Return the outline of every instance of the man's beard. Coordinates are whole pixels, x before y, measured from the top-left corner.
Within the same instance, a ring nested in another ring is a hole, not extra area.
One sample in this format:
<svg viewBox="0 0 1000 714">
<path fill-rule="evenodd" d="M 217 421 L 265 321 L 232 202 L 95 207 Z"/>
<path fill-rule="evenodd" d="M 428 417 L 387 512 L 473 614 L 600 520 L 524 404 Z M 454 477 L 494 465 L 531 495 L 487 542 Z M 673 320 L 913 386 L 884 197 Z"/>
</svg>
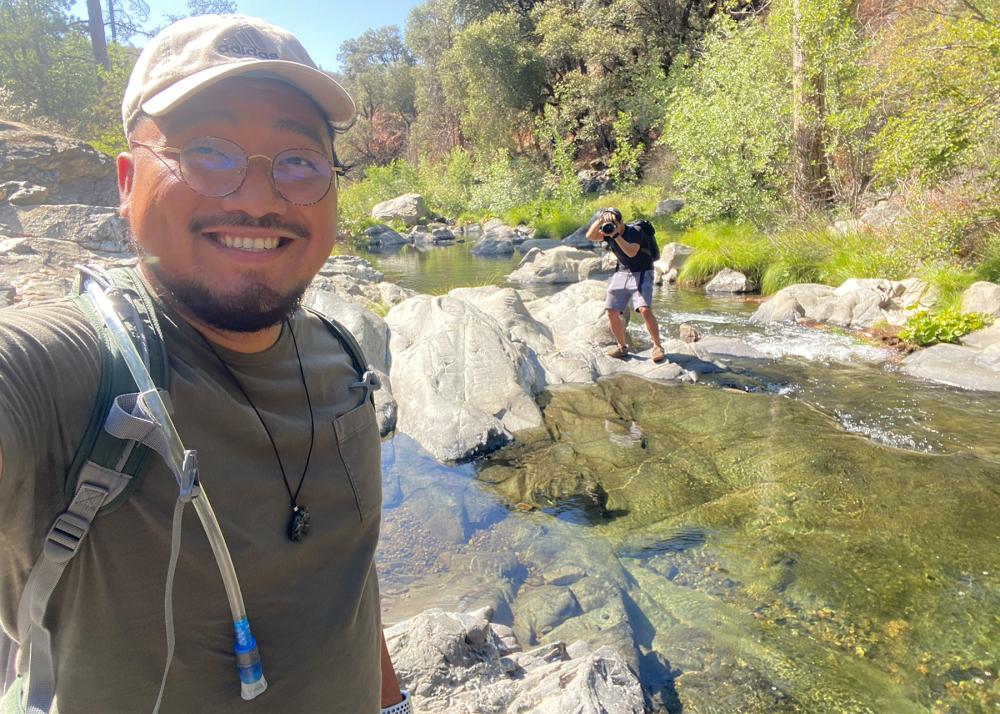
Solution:
<svg viewBox="0 0 1000 714">
<path fill-rule="evenodd" d="M 303 283 L 284 295 L 261 283 L 253 282 L 234 293 L 226 295 L 215 294 L 209 286 L 194 278 L 178 279 L 167 276 L 159 268 L 155 260 L 145 264 L 166 292 L 170 302 L 184 309 L 201 321 L 217 329 L 235 333 L 254 333 L 279 324 L 291 316 L 300 305 L 309 282 Z"/>
</svg>

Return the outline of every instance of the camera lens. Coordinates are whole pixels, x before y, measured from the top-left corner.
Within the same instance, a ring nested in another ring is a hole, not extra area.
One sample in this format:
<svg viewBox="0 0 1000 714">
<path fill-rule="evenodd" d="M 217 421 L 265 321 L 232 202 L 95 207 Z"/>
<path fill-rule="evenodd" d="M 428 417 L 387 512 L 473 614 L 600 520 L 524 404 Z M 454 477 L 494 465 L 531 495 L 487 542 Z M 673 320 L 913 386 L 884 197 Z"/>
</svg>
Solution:
<svg viewBox="0 0 1000 714">
<path fill-rule="evenodd" d="M 611 222 L 608 222 L 601 225 L 600 230 L 602 234 L 606 235 L 610 235 L 614 233 L 615 229 L 615 224 Z"/>
</svg>

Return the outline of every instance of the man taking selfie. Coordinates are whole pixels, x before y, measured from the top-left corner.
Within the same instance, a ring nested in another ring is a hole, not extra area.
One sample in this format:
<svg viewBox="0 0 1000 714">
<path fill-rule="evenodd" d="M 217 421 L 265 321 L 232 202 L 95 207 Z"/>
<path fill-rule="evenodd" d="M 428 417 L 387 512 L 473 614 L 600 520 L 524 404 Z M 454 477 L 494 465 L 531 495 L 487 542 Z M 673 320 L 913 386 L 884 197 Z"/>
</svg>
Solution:
<svg viewBox="0 0 1000 714">
<path fill-rule="evenodd" d="M 120 213 L 129 223 L 137 269 L 87 270 L 76 298 L 0 312 L 0 626 L 19 646 L 17 679 L 0 703 L 0 712 L 132 712 L 408 712 L 382 636 L 374 554 L 379 533 L 381 494 L 379 432 L 371 399 L 374 383 L 352 338 L 327 318 L 299 306 L 306 287 L 330 255 L 336 233 L 338 186 L 332 126 L 350 123 L 356 110 L 350 95 L 316 66 L 295 36 L 256 17 L 206 15 L 178 21 L 153 38 L 136 61 L 121 109 L 129 150 L 117 158 Z M 118 389 L 122 372 L 131 388 Z"/>
</svg>

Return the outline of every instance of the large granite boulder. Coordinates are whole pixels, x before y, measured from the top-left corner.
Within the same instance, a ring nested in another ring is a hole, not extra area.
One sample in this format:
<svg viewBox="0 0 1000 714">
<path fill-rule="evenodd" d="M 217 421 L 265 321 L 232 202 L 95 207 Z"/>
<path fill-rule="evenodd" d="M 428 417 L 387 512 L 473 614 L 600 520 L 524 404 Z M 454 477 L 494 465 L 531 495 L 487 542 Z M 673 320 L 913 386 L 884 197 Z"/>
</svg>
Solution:
<svg viewBox="0 0 1000 714">
<path fill-rule="evenodd" d="M 472 249 L 472 254 L 481 257 L 510 256 L 515 250 L 515 245 L 524 241 L 524 237 L 498 219 L 492 219 L 484 224 L 481 238 Z"/>
<path fill-rule="evenodd" d="M 985 313 L 994 317 L 1000 318 L 1000 285 L 985 281 L 978 281 L 971 286 L 963 293 L 961 310 L 966 313 L 975 312 Z"/>
<path fill-rule="evenodd" d="M 527 652 L 523 651 L 508 627 L 490 622 L 493 613 L 488 609 L 470 613 L 451 613 L 438 609 L 431 609 L 385 630 L 386 642 L 402 686 L 412 693 L 415 711 L 446 714 L 459 711 L 493 714 L 532 712 L 559 714 L 566 712 L 603 712 L 607 714 L 639 714 L 645 710 L 645 700 L 638 678 L 622 656 L 608 647 L 592 650 L 586 642 L 578 641 L 568 647 L 560 641 Z"/>
<path fill-rule="evenodd" d="M 46 189 L 45 202 L 95 205 L 100 206 L 116 206 L 119 202 L 114 161 L 79 140 L 39 130 L 23 124 L 0 119 L 0 184 L 12 181 L 32 184 Z"/>
<path fill-rule="evenodd" d="M 396 221 L 402 222 L 408 227 L 416 226 L 429 215 L 423 198 L 420 194 L 410 193 L 380 203 L 373 207 L 371 214 L 372 219 L 385 222 Z"/>
<path fill-rule="evenodd" d="M 563 246 L 544 251 L 536 248 L 529 251 L 518 266 L 508 277 L 508 281 L 519 284 L 565 284 L 609 274 L 616 269 L 617 261 L 612 253 L 606 252 L 595 257 L 593 251 L 585 251 Z"/>
<path fill-rule="evenodd" d="M 320 270 L 313 283 L 315 287 L 321 286 L 324 291 L 334 293 L 344 300 L 358 305 L 381 315 L 394 305 L 417 294 L 414 291 L 383 280 L 384 275 L 364 259 L 356 256 L 340 255 L 330 257 Z"/>
<path fill-rule="evenodd" d="M 390 347 L 393 355 L 391 374 L 395 395 L 400 404 L 398 428 L 415 439 L 441 461 L 463 461 L 509 442 L 514 431 L 536 427 L 541 424 L 541 414 L 534 400 L 539 380 L 537 360 L 529 350 L 512 341 L 496 321 L 467 301 L 450 295 L 435 297 L 420 294 L 392 308 L 386 319 L 392 331 Z"/>
</svg>

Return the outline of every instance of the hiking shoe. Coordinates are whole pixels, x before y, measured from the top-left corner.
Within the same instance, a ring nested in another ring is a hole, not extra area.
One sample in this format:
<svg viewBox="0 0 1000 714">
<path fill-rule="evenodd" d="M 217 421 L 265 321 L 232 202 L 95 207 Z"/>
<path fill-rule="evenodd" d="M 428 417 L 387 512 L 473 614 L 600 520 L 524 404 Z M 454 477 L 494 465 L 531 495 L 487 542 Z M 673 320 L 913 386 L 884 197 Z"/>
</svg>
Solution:
<svg viewBox="0 0 1000 714">
<path fill-rule="evenodd" d="M 661 346 L 655 345 L 652 350 L 651 355 L 652 361 L 655 363 L 659 363 L 665 360 L 665 352 Z"/>
<path fill-rule="evenodd" d="M 606 353 L 608 357 L 619 359 L 625 359 L 628 354 L 628 350 L 626 346 L 619 344 L 613 349 Z"/>
</svg>

